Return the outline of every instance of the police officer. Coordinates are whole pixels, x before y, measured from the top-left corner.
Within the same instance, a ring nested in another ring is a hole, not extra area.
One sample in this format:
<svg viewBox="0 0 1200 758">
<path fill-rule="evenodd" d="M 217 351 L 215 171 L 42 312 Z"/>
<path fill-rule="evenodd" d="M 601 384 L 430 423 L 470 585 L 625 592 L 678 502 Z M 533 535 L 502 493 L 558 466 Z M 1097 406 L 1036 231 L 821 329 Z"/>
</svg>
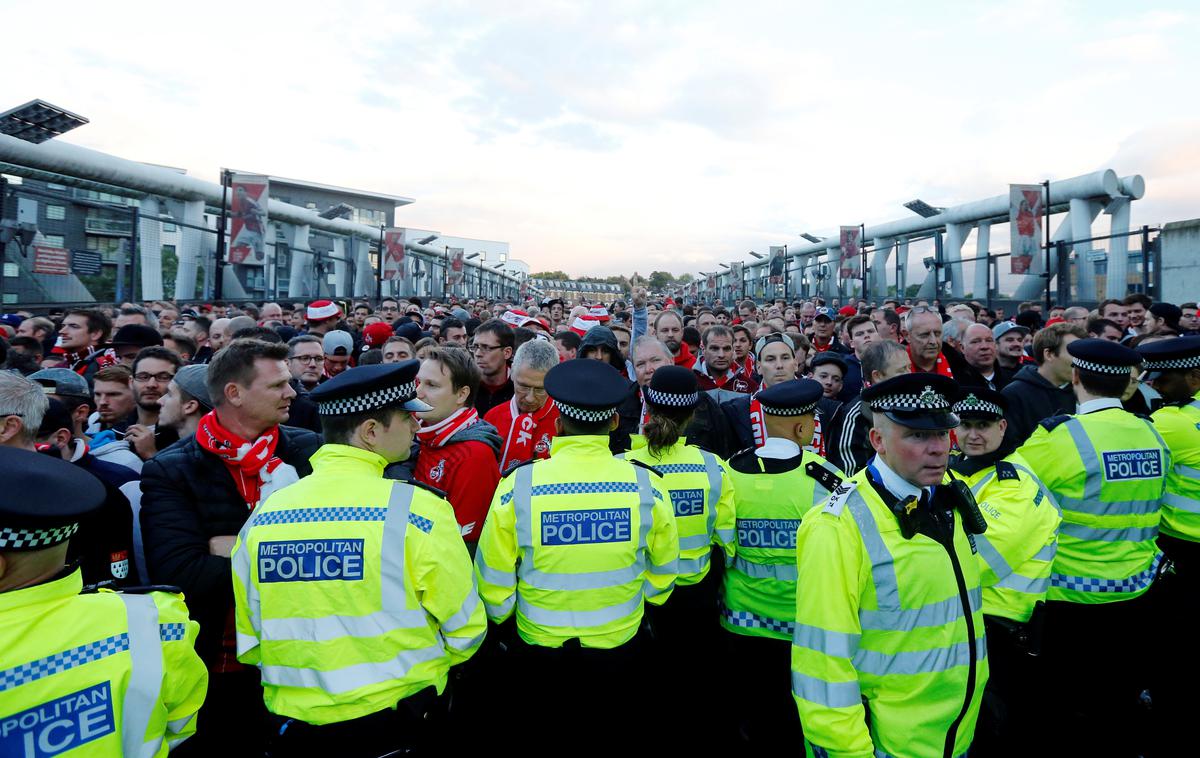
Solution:
<svg viewBox="0 0 1200 758">
<path fill-rule="evenodd" d="M 1061 518 L 1057 504 L 1009 440 L 1005 442 L 1007 397 L 988 387 L 964 387 L 952 410 L 962 420 L 956 434 L 963 454 L 952 461 L 952 472 L 969 486 L 988 527 L 985 534 L 974 535 L 981 573 L 983 607 L 990 673 L 971 755 L 976 756 L 1011 756 L 1027 752 L 1035 700 L 1029 691 L 1029 683 L 1041 679 L 1041 668 L 1035 665 L 1038 660 L 1041 625 Z"/>
<path fill-rule="evenodd" d="M 773 385 L 757 394 L 766 434 L 764 444 L 735 454 L 726 466 L 733 486 L 736 523 L 735 559 L 724 575 L 720 623 L 726 631 L 735 673 L 739 679 L 737 707 L 741 738 L 761 746 L 798 743 L 800 734 L 795 710 L 788 697 L 787 670 L 788 648 L 795 616 L 796 580 L 795 557 L 796 533 L 803 516 L 838 487 L 844 474 L 816 454 L 803 449 L 813 438 L 817 403 L 823 394 L 821 384 L 809 379 L 792 380 Z"/>
<path fill-rule="evenodd" d="M 418 424 L 412 414 L 429 408 L 416 398 L 417 361 L 356 367 L 332 378 L 313 391 L 326 442 L 312 457 L 313 474 L 267 498 L 243 527 L 232 554 L 239 661 L 260 666 L 266 707 L 275 716 L 269 749 L 273 755 L 326 754 L 375 756 L 393 751 L 417 749 L 429 737 L 429 720 L 445 707 L 443 695 L 450 667 L 471 657 L 482 641 L 487 624 L 473 584 L 470 560 L 452 509 L 440 493 L 414 484 L 383 479 L 384 467 L 407 456 Z"/>
<path fill-rule="evenodd" d="M 0 499 L 0 756 L 163 756 L 196 732 L 196 715 L 205 697 L 209 675 L 193 648 L 199 625 L 189 619 L 182 597 L 174 592 L 128 589 L 120 594 L 105 590 L 81 595 L 82 581 L 79 567 L 65 566 L 69 540 L 83 517 L 101 507 L 106 492 L 96 479 L 79 468 L 31 451 L 0 447 L 0 477 L 9 495 Z"/>
<path fill-rule="evenodd" d="M 1072 360 L 1072 386 L 1078 401 L 1076 414 L 1045 418 L 1019 451 L 1062 508 L 1063 519 L 1052 574 L 1043 650 L 1049 670 L 1041 688 L 1049 700 L 1059 706 L 1056 724 L 1047 725 L 1050 752 L 1068 751 L 1080 754 L 1136 754 L 1139 730 L 1146 716 L 1141 695 L 1146 686 L 1152 641 L 1147 623 L 1148 599 L 1145 594 L 1159 574 L 1163 556 L 1156 545 L 1162 501 L 1171 454 L 1150 420 L 1124 411 L 1120 400 L 1141 357 L 1133 350 L 1104 340 L 1083 338 L 1066 346 Z"/>
<path fill-rule="evenodd" d="M 816 755 L 962 756 L 971 744 L 988 671 L 980 594 L 980 573 L 971 540 L 987 528 L 965 484 L 948 476 L 949 431 L 960 423 L 950 406 L 958 385 L 950 378 L 921 372 L 897 376 L 866 388 L 861 398 L 871 417 L 870 441 L 876 453 L 865 468 L 844 481 L 823 506 L 808 515 L 799 529 L 796 621 L 792 653 L 793 691 L 807 741 Z"/>
<path fill-rule="evenodd" d="M 619 457 L 650 465 L 662 475 L 677 524 L 680 554 L 678 578 L 669 604 L 646 608 L 652 623 L 655 659 L 667 667 L 677 692 L 694 692 L 705 687 L 712 673 L 700 663 L 710 659 L 719 634 L 714 618 L 721 570 L 712 568 L 710 559 L 715 547 L 720 565 L 733 556 L 734 522 L 734 489 L 720 459 L 712 453 L 685 442 L 683 435 L 701 398 L 694 371 L 682 366 L 664 366 L 655 371 L 643 393 L 649 417 L 641 433 L 647 444 Z M 689 743 L 694 747 L 711 746 L 711 734 L 686 729 L 675 743 L 677 748 Z M 675 698 L 670 705 L 676 708 L 675 718 L 686 719 L 693 709 L 685 698 Z"/>
<path fill-rule="evenodd" d="M 519 690 L 512 699 L 520 706 L 519 717 L 549 745 L 575 744 L 592 750 L 598 745 L 629 744 L 630 735 L 613 728 L 665 695 L 670 682 L 644 668 L 639 656 L 644 603 L 662 604 L 673 590 L 678 569 L 679 543 L 675 517 L 661 475 L 640 462 L 615 459 L 608 448 L 609 432 L 617 422 L 617 407 L 628 395 L 631 385 L 613 367 L 602 361 L 574 360 L 555 365 L 545 376 L 545 388 L 560 409 L 550 458 L 522 464 L 500 482 L 480 539 L 475 562 L 480 591 L 490 619 L 499 625 L 515 613 L 520 663 Z"/>
<path fill-rule="evenodd" d="M 1137 347 L 1146 373 L 1145 378 L 1163 398 L 1165 405 L 1152 413 L 1153 424 L 1171 451 L 1172 465 L 1167 472 L 1166 491 L 1163 498 L 1158 546 L 1173 563 L 1175 572 L 1163 582 L 1161 594 L 1155 601 L 1161 622 L 1154 627 L 1162 642 L 1160 661 L 1152 670 L 1163 675 L 1153 691 L 1155 709 L 1163 708 L 1168 716 L 1159 722 L 1175 745 L 1184 745 L 1194 684 L 1200 676 L 1200 661 L 1195 656 L 1177 654 L 1194 648 L 1194 628 L 1171 617 L 1182 609 L 1194 607 L 1200 588 L 1200 336 L 1186 336 L 1149 343 Z"/>
</svg>

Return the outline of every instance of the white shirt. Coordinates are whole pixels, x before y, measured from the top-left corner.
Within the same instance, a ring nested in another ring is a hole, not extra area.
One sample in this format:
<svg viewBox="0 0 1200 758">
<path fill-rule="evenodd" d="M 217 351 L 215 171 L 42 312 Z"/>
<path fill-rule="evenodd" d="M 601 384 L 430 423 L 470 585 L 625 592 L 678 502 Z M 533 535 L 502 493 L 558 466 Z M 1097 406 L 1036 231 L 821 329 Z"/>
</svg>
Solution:
<svg viewBox="0 0 1200 758">
<path fill-rule="evenodd" d="M 1097 398 L 1077 404 L 1076 415 L 1082 415 L 1101 410 L 1112 408 L 1123 408 L 1120 398 Z"/>
<path fill-rule="evenodd" d="M 801 455 L 801 447 L 793 441 L 785 438 L 767 437 L 763 445 L 755 450 L 757 457 L 784 460 Z"/>
<path fill-rule="evenodd" d="M 892 470 L 880 456 L 876 455 L 872 459 L 869 464 L 879 476 L 880 482 L 884 487 L 901 501 L 911 496 L 919 499 L 923 491 L 930 494 L 928 488 L 922 488 L 909 482 Z"/>
</svg>

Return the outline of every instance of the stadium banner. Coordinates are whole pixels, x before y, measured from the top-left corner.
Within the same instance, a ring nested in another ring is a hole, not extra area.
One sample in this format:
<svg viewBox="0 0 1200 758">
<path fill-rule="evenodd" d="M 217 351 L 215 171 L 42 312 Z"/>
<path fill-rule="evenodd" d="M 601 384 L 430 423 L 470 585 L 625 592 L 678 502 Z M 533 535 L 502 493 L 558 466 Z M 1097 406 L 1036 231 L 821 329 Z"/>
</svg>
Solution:
<svg viewBox="0 0 1200 758">
<path fill-rule="evenodd" d="M 450 261 L 450 265 L 448 270 L 447 283 L 451 286 L 456 286 L 462 283 L 464 276 L 464 248 L 447 248 L 447 255 Z"/>
<path fill-rule="evenodd" d="M 227 261 L 234 264 L 265 264 L 265 230 L 267 222 L 267 209 L 269 194 L 269 181 L 267 176 L 235 173 L 231 175 L 231 222 Z"/>
<path fill-rule="evenodd" d="M 1010 273 L 1015 274 L 1028 274 L 1032 265 L 1034 255 L 1041 249 L 1041 242 L 1043 235 L 1043 186 L 1036 184 L 1010 184 Z"/>
<path fill-rule="evenodd" d="M 404 280 L 404 266 L 406 235 L 407 230 L 403 228 L 391 228 L 385 230 L 384 237 L 383 266 L 382 279 L 389 281 Z"/>
<path fill-rule="evenodd" d="M 843 279 L 860 277 L 862 251 L 861 226 L 840 226 L 840 244 L 841 256 L 839 274 Z"/>
<path fill-rule="evenodd" d="M 777 285 L 783 283 L 786 271 L 786 246 L 769 246 L 769 268 L 770 284 Z"/>
</svg>

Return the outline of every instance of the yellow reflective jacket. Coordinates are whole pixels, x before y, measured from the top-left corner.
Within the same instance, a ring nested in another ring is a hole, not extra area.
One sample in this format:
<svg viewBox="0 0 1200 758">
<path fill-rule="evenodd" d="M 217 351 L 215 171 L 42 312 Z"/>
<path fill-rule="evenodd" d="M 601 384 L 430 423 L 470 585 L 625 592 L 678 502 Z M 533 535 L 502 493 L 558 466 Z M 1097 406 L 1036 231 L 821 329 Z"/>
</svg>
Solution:
<svg viewBox="0 0 1200 758">
<path fill-rule="evenodd" d="M 1132 599 L 1144 593 L 1154 581 L 1163 557 L 1156 544 L 1167 473 L 1170 468 L 1170 453 L 1151 421 L 1124 411 L 1115 399 L 1115 406 L 1076 415 L 1046 418 L 1019 450 L 1035 474 L 1054 495 L 1063 513 L 1048 599 L 1082 603 L 1104 603 Z"/>
<path fill-rule="evenodd" d="M 963 755 L 970 746 L 988 673 L 978 566 L 970 542 L 956 513 L 950 549 L 921 532 L 904 539 L 898 520 L 869 481 L 869 469 L 864 469 L 842 484 L 822 507 L 812 510 L 800 525 L 797 548 L 797 607 L 792 649 L 793 692 L 806 738 L 814 755 L 863 757 L 882 755 L 928 758 L 943 756 L 948 738 L 952 734 L 951 756 Z M 870 710 L 869 729 L 864 709 Z"/>
<path fill-rule="evenodd" d="M 555 437 L 550 458 L 522 465 L 502 480 L 496 492 L 478 546 L 475 563 L 479 586 L 490 620 L 499 623 L 515 612 L 518 634 L 529 644 L 555 648 L 575 637 L 585 647 L 614 648 L 630 640 L 638 630 L 646 601 L 659 605 L 668 598 L 676 579 L 679 550 L 676 522 L 662 477 L 644 467 L 611 456 L 607 434 Z"/>
<path fill-rule="evenodd" d="M 720 460 L 714 453 L 680 442 L 654 456 L 645 445 L 619 456 L 627 460 L 637 460 L 654 467 L 662 476 L 676 518 L 680 551 L 678 585 L 683 586 L 699 583 L 709 573 L 712 544 L 720 545 L 729 559 L 733 559 L 734 517 L 733 509 L 734 497 L 733 486 Z"/>
<path fill-rule="evenodd" d="M 199 624 L 190 620 L 182 596 L 170 593 L 118 594 L 106 590 L 81 596 L 82 575 L 79 571 L 46 583 L 0 594 L 0 755 L 84 757 L 154 756 L 160 758 L 196 732 L 196 715 L 206 696 L 208 672 L 194 649 Z"/>
<path fill-rule="evenodd" d="M 953 474 L 964 480 L 971 488 L 980 510 L 988 524 L 987 532 L 975 536 L 983 588 L 982 597 L 984 614 L 1025 622 L 1032 616 L 1036 603 L 1045 600 L 1049 585 L 1061 516 L 1054 498 L 1031 471 L 1027 461 L 1015 451 L 992 465 L 974 469 L 969 459 L 960 459 Z"/>
<path fill-rule="evenodd" d="M 1165 493 L 1163 497 L 1161 531 L 1170 536 L 1185 540 L 1200 541 L 1200 392 L 1189 403 L 1162 407 L 1151 416 L 1155 426 L 1170 450 L 1173 464 L 1168 473 Z"/>
<path fill-rule="evenodd" d="M 317 725 L 346 721 L 380 711 L 431 685 L 442 692 L 450 666 L 471 657 L 482 641 L 487 625 L 473 580 L 470 559 L 450 504 L 431 490 L 382 478 L 386 460 L 375 453 L 349 446 L 327 443 L 312 456 L 313 474 L 271 495 L 245 523 L 232 554 L 238 659 L 261 667 L 265 703 L 269 711 Z"/>
</svg>

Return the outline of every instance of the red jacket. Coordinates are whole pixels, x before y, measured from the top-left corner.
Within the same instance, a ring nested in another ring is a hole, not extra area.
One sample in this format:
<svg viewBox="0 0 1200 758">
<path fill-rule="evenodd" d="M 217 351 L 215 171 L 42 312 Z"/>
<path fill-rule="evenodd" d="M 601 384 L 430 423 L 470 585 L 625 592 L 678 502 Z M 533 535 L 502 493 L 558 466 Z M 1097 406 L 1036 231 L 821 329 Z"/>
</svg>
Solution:
<svg viewBox="0 0 1200 758">
<path fill-rule="evenodd" d="M 548 399 L 541 409 L 533 413 L 521 413 L 516 406 L 516 398 L 492 408 L 483 419 L 496 428 L 502 441 L 500 466 L 500 472 L 508 472 L 515 466 L 535 458 L 546 459 L 550 457 L 551 442 L 555 435 L 555 422 L 559 414 L 554 401 Z M 514 417 L 521 419 L 519 427 L 514 428 Z"/>
<path fill-rule="evenodd" d="M 692 367 L 700 390 L 705 391 L 719 389 L 742 393 L 753 394 L 759 390 L 759 383 L 750 376 L 744 373 L 741 366 L 734 361 L 723 377 L 715 378 L 708 373 L 701 355 Z"/>
<path fill-rule="evenodd" d="M 457 441 L 453 439 L 440 448 L 422 442 L 413 475 L 414 480 L 444 491 L 455 512 L 464 540 L 469 543 L 477 542 L 494 493 L 500 478 L 495 451 L 489 443 L 476 439 Z"/>
</svg>

